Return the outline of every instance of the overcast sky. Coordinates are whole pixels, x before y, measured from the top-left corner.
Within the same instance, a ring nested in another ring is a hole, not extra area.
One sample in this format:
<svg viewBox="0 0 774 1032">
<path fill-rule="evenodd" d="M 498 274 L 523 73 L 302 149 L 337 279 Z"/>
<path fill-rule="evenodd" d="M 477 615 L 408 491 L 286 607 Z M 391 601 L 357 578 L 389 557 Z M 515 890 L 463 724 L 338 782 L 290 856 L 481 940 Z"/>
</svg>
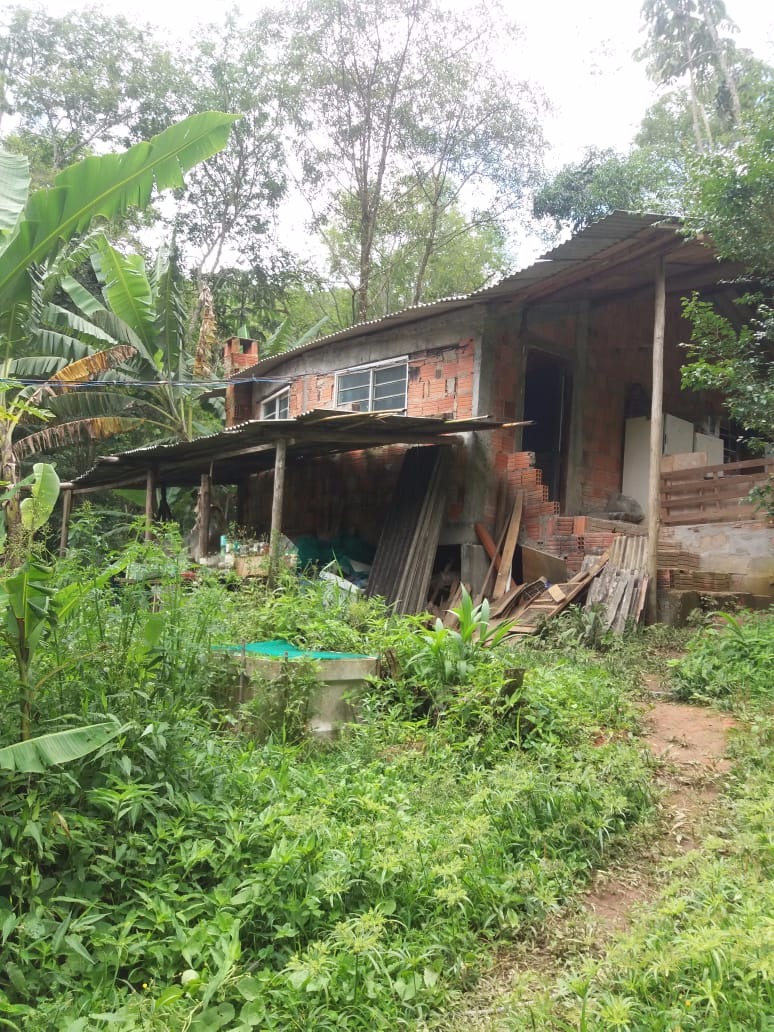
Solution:
<svg viewBox="0 0 774 1032">
<path fill-rule="evenodd" d="M 523 27 L 523 40 L 511 57 L 518 75 L 541 87 L 554 109 L 544 128 L 551 148 L 546 162 L 550 169 L 579 158 L 588 146 L 628 148 L 646 109 L 657 97 L 646 76 L 644 64 L 633 59 L 632 53 L 643 41 L 639 0 L 501 0 L 515 22 Z M 107 11 L 160 26 L 164 34 L 184 38 L 200 23 L 219 21 L 234 5 L 234 0 L 134 0 L 129 7 L 124 0 L 105 0 L 99 5 Z M 774 4 L 769 0 L 726 0 L 727 11 L 739 30 L 735 38 L 739 45 L 750 49 L 760 58 L 774 64 Z M 287 243 L 308 238 L 303 229 L 309 212 L 298 200 L 288 199 L 280 220 Z M 541 240 L 532 236 L 514 243 L 517 265 L 531 262 L 544 248 Z M 78 0 L 48 0 L 45 9 L 54 14 L 95 4 Z M 247 19 L 273 1 L 244 0 L 237 6 Z M 468 6 L 468 0 L 444 0 L 463 12 Z"/>
<path fill-rule="evenodd" d="M 635 133 L 644 111 L 655 96 L 646 78 L 644 64 L 633 61 L 632 52 L 642 42 L 639 0 L 502 0 L 516 22 L 524 27 L 524 41 L 513 57 L 522 76 L 540 85 L 555 108 L 546 130 L 552 149 L 551 164 L 557 166 L 580 155 L 588 145 L 626 147 Z M 215 21 L 233 6 L 233 0 L 134 0 L 128 7 L 124 0 L 106 0 L 100 5 L 106 10 L 161 26 L 168 33 L 184 36 L 201 21 Z M 753 50 L 759 57 L 774 63 L 774 4 L 765 0 L 727 0 L 726 7 L 739 29 L 736 42 Z M 46 9 L 55 13 L 91 4 L 65 0 L 47 0 Z M 265 5 L 255 0 L 244 0 L 238 7 L 247 18 Z M 455 5 L 464 9 L 466 0 L 456 0 Z"/>
</svg>

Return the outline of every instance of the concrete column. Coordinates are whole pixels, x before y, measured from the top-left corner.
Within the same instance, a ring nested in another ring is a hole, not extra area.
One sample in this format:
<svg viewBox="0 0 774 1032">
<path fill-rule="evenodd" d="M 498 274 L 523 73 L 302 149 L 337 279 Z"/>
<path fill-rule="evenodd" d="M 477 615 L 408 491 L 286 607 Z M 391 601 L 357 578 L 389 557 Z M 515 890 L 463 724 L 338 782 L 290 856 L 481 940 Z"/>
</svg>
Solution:
<svg viewBox="0 0 774 1032">
<path fill-rule="evenodd" d="M 587 378 L 589 314 L 590 306 L 588 300 L 580 303 L 576 314 L 571 407 L 568 445 L 565 507 L 568 514 L 580 514 L 583 507 L 583 449 L 584 427 L 583 415 Z"/>
</svg>

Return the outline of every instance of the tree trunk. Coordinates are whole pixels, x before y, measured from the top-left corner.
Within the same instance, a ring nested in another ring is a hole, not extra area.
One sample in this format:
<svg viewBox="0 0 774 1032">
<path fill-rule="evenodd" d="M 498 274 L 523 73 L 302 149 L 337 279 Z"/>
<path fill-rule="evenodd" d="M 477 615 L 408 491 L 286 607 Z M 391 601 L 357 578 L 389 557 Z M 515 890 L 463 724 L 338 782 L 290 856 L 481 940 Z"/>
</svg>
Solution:
<svg viewBox="0 0 774 1032">
<path fill-rule="evenodd" d="M 741 124 L 742 117 L 740 100 L 736 82 L 730 68 L 717 30 L 717 26 L 708 5 L 705 0 L 701 0 L 700 8 L 713 43 L 713 47 L 720 72 L 730 96 L 734 121 L 735 126 Z"/>
<path fill-rule="evenodd" d="M 13 450 L 12 439 L 13 426 L 7 423 L 0 426 L 0 490 L 7 491 L 17 485 L 19 477 L 17 460 Z M 20 501 L 18 492 L 2 504 L 2 512 L 8 537 L 11 541 L 17 536 L 20 526 Z"/>
</svg>

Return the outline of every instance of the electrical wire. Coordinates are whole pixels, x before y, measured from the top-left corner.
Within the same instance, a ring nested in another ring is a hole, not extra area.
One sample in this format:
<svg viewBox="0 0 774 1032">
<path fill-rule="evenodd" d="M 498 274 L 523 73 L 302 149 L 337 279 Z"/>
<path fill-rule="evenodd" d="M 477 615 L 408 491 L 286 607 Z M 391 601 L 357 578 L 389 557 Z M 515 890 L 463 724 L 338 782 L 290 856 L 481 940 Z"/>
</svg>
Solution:
<svg viewBox="0 0 774 1032">
<path fill-rule="evenodd" d="M 150 387 L 159 386 L 189 389 L 195 387 L 217 388 L 249 383 L 264 383 L 286 385 L 292 381 L 286 377 L 280 378 L 246 378 L 223 380 L 195 380 L 185 381 L 165 379 L 153 380 L 80 380 L 64 381 L 45 379 L 15 377 L 8 380 L 0 380 L 0 384 L 30 386 L 42 386 L 52 389 L 60 388 L 69 389 L 84 387 L 92 389 L 113 389 L 117 387 Z"/>
</svg>

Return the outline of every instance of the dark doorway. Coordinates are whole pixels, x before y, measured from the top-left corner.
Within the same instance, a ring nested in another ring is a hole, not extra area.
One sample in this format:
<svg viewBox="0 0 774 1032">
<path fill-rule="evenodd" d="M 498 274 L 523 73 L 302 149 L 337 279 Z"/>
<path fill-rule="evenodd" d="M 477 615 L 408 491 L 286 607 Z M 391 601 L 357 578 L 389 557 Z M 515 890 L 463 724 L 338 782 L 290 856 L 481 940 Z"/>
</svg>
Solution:
<svg viewBox="0 0 774 1032">
<path fill-rule="evenodd" d="M 567 448 L 571 394 L 571 378 L 567 365 L 560 359 L 541 351 L 531 350 L 527 357 L 525 381 L 524 410 L 524 419 L 534 421 L 534 425 L 524 428 L 522 438 L 522 450 L 535 452 L 535 464 L 542 472 L 544 485 L 549 489 L 550 500 L 559 501 L 563 506 L 566 484 Z"/>
</svg>

